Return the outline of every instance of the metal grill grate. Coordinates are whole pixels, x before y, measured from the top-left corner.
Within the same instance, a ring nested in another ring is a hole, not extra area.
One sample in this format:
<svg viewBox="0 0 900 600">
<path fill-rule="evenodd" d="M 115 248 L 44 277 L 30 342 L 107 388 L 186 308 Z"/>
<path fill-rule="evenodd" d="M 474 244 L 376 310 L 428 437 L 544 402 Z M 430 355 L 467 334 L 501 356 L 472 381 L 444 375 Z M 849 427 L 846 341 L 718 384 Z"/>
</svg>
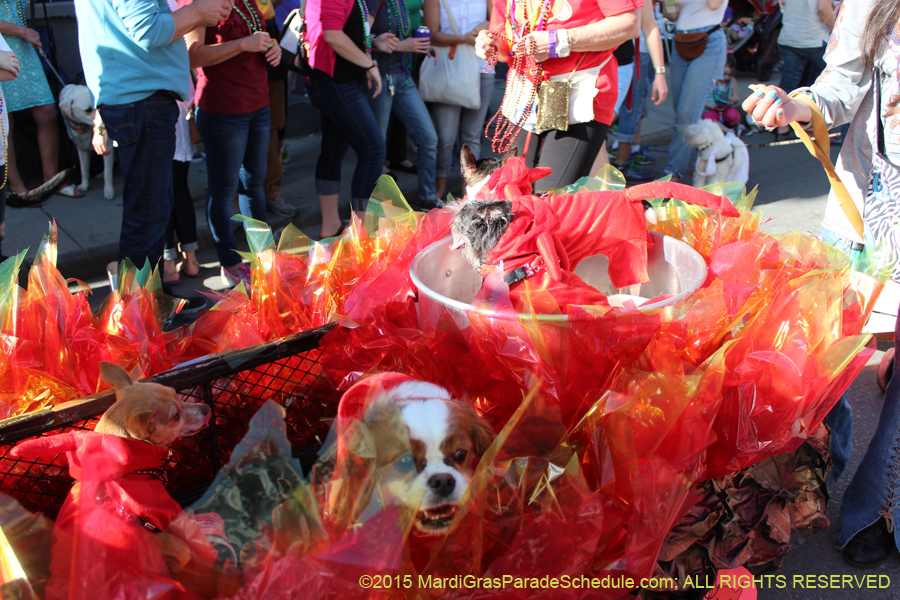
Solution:
<svg viewBox="0 0 900 600">
<path fill-rule="evenodd" d="M 153 377 L 153 381 L 176 388 L 182 398 L 207 403 L 212 411 L 210 426 L 192 438 L 185 438 L 175 447 L 167 471 L 169 477 L 168 492 L 185 506 L 199 498 L 247 431 L 250 418 L 265 401 L 272 400 L 286 408 L 285 424 L 294 455 L 306 467 L 310 466 L 336 415 L 340 394 L 325 378 L 319 360 L 318 341 L 332 326 L 327 326 L 243 350 L 206 357 Z M 78 429 L 93 429 L 101 414 L 114 402 L 114 393 L 104 392 L 79 401 L 0 422 L 0 493 L 10 494 L 27 509 L 55 518 L 68 492 L 72 481 L 67 472 L 65 454 L 50 459 L 16 459 L 7 457 L 9 450 L 19 441 L 39 435 L 52 435 Z"/>
</svg>

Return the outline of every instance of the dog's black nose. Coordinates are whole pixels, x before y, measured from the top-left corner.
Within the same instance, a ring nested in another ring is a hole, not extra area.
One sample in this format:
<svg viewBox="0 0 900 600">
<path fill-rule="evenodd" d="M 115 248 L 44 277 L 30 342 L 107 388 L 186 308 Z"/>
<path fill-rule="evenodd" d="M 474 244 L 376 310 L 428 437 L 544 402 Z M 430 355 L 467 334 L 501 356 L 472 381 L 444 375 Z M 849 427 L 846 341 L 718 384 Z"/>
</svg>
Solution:
<svg viewBox="0 0 900 600">
<path fill-rule="evenodd" d="M 450 474 L 443 473 L 431 476 L 428 481 L 428 485 L 431 490 L 439 496 L 444 497 L 449 496 L 454 491 L 456 482 L 454 477 Z"/>
</svg>

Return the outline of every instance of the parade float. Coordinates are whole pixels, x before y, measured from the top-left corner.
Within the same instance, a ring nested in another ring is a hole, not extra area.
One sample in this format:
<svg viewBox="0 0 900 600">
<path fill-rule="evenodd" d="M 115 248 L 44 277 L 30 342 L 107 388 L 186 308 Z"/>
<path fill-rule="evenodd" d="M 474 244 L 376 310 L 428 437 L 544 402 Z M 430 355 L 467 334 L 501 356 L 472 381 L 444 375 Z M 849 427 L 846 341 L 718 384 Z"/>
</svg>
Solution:
<svg viewBox="0 0 900 600">
<path fill-rule="evenodd" d="M 218 303 L 186 328 L 162 330 L 171 307 L 162 294 L 157 273 L 122 265 L 116 288 L 96 313 L 89 311 L 86 288 L 73 293 L 55 266 L 55 233 L 52 227 L 27 275 L 27 287 L 17 285 L 23 255 L 0 265 L 0 462 L 0 526 L 20 567 L 6 584 L 44 594 L 52 523 L 71 485 L 65 452 L 43 457 L 19 457 L 13 448 L 24 440 L 90 429 L 115 398 L 99 379 L 99 361 L 116 362 L 137 378 L 150 377 L 213 409 L 209 428 L 175 446 L 167 467 L 168 493 L 190 513 L 219 515 L 227 547 L 215 589 L 192 590 L 178 560 L 164 581 L 142 570 L 159 547 L 151 533 L 137 529 L 149 557 L 104 566 L 104 541 L 80 534 L 74 547 L 99 567 L 73 580 L 72 598 L 230 597 L 237 598 L 524 598 L 547 594 L 527 581 L 550 577 L 597 583 L 554 590 L 553 598 L 689 596 L 700 577 L 743 566 L 755 574 L 778 566 L 788 549 L 827 526 L 828 431 L 822 420 L 876 350 L 862 329 L 882 286 L 879 274 L 854 271 L 847 256 L 803 233 L 770 235 L 760 229 L 761 214 L 750 213 L 756 193 L 730 184 L 709 190 L 730 198 L 736 217 L 671 198 L 654 198 L 644 305 L 583 306 L 514 312 L 508 286 L 496 272 L 476 276 L 448 246 L 452 211 L 412 212 L 391 180 L 381 179 L 374 193 L 364 223 L 356 222 L 340 239 L 314 244 L 290 225 L 277 242 L 262 222 L 248 228 L 253 285 L 211 294 Z M 382 470 L 373 436 L 363 422 L 337 418 L 342 394 L 367 376 L 390 371 L 439 385 L 480 412 L 497 435 L 478 463 L 445 535 L 423 539 L 413 531 L 414 509 L 388 503 L 373 514 L 363 513 Z M 582 277 L 603 291 L 609 264 L 585 260 Z M 624 187 L 591 178 L 561 193 Z"/>
</svg>

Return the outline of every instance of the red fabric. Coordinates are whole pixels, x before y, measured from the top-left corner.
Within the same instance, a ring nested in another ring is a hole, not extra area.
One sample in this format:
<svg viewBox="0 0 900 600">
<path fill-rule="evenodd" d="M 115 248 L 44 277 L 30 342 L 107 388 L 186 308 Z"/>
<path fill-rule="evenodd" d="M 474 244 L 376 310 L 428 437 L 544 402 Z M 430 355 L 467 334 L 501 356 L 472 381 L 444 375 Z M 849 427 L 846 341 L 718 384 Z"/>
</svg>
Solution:
<svg viewBox="0 0 900 600">
<path fill-rule="evenodd" d="M 510 286 L 510 297 L 517 310 L 528 307 L 521 294 L 533 296 L 546 292 L 554 297 L 563 313 L 568 305 L 608 305 L 604 296 L 570 272 L 585 258 L 599 253 L 609 257 L 609 277 L 614 287 L 620 288 L 649 281 L 647 258 L 649 238 L 642 200 L 653 198 L 674 198 L 718 210 L 728 216 L 740 216 L 727 198 L 684 185 L 668 182 L 654 182 L 619 191 L 580 192 L 573 194 L 548 194 L 541 197 L 530 195 L 531 184 L 547 174 L 545 169 L 529 169 L 522 158 L 514 157 L 494 173 L 479 194 L 479 198 L 502 197 L 512 202 L 515 217 L 507 230 L 486 258 L 488 264 L 497 265 L 503 260 L 504 275 L 524 265 L 539 269 L 538 273 Z M 546 308 L 551 304 L 548 298 L 539 303 Z"/>
<path fill-rule="evenodd" d="M 611 124 L 613 120 L 618 81 L 617 64 L 612 58 L 612 49 L 587 53 L 573 52 L 566 58 L 547 59 L 542 65 L 546 75 L 568 74 L 574 71 L 592 68 L 607 62 L 601 71 L 597 81 L 598 94 L 594 97 L 594 120 L 604 124 Z M 588 25 L 602 20 L 607 17 L 628 12 L 643 7 L 643 0 L 552 0 L 550 11 L 552 16 L 549 20 L 548 29 L 566 29 Z M 492 30 L 505 32 L 505 14 L 508 3 L 504 0 L 495 0 L 492 5 L 492 12 L 490 24 Z M 516 24 L 524 22 L 523 3 L 515 3 L 517 10 Z M 509 45 L 502 39 L 499 50 L 502 56 L 509 56 Z"/>
<path fill-rule="evenodd" d="M 309 62 L 312 67 L 333 76 L 336 57 L 335 51 L 324 41 L 323 30 L 343 30 L 352 9 L 354 0 L 308 0 L 305 10 L 305 16 L 307 20 L 307 35 L 311 45 Z"/>
<path fill-rule="evenodd" d="M 245 114 L 259 110 L 268 105 L 268 79 L 264 54 L 257 52 L 243 52 L 216 65 L 199 68 L 195 100 L 198 107 L 207 112 L 215 114 Z M 206 27 L 204 44 L 211 45 L 240 39 L 250 35 L 250 28 L 236 10 L 232 11 L 227 19 L 214 27 Z M 238 6 L 246 16 L 248 10 L 252 10 L 262 24 L 264 22 L 253 1 L 248 3 L 238 0 Z M 179 8 L 190 4 L 195 0 L 179 0 Z"/>
<path fill-rule="evenodd" d="M 50 578 L 46 591 L 46 600 L 92 600 L 97 597 L 113 597 L 112 590 L 124 580 L 150 580 L 169 584 L 160 588 L 178 596 L 186 595 L 180 585 L 173 581 L 161 556 L 149 538 L 150 534 L 134 516 L 164 531 L 184 512 L 167 492 L 159 478 L 132 471 L 160 468 L 167 463 L 167 452 L 160 447 L 141 441 L 87 431 L 78 431 L 28 440 L 19 444 L 9 452 L 11 456 L 45 456 L 66 452 L 70 474 L 76 481 L 60 511 L 54 528 Z M 191 549 L 197 556 L 204 556 L 211 562 L 215 560 L 215 552 L 198 531 L 189 536 Z M 69 580 L 72 573 L 79 574 L 75 580 Z"/>
<path fill-rule="evenodd" d="M 401 373 L 391 372 L 385 372 L 363 378 L 352 386 L 343 394 L 338 407 L 338 419 L 353 419 L 362 420 L 367 402 L 378 393 L 388 391 L 403 383 L 414 381 L 412 377 Z"/>
</svg>

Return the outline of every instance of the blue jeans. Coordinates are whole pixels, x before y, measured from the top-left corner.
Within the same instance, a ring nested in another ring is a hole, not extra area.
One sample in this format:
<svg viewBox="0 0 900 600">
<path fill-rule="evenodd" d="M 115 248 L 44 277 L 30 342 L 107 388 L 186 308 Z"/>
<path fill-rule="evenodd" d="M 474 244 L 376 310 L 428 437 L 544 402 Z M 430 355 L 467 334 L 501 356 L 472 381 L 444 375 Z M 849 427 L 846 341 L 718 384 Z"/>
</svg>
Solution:
<svg viewBox="0 0 900 600">
<path fill-rule="evenodd" d="M 709 35 L 708 43 L 702 54 L 693 60 L 687 61 L 675 52 L 671 57 L 669 72 L 671 76 L 669 82 L 669 92 L 674 101 L 675 121 L 669 152 L 669 161 L 664 172 L 683 178 L 688 172 L 693 149 L 685 143 L 685 129 L 692 124 L 700 121 L 711 84 L 714 79 L 723 76 L 727 47 L 724 32 L 720 29 Z M 680 31 L 677 33 L 689 33 L 707 31 L 710 27 Z"/>
<path fill-rule="evenodd" d="M 354 210 L 365 210 L 369 199 L 382 172 L 386 153 L 385 137 L 375 117 L 368 98 L 373 92 L 360 83 L 337 84 L 326 76 L 307 79 L 306 87 L 311 103 L 320 109 L 322 120 L 321 149 L 316 168 L 316 192 L 320 195 L 339 194 L 340 188 L 342 163 L 348 149 L 352 147 L 358 158 L 351 185 L 351 200 Z M 385 85 L 380 94 L 388 93 Z"/>
<path fill-rule="evenodd" d="M 647 97 L 651 89 L 652 81 L 655 76 L 650 55 L 646 53 L 639 53 L 640 67 L 640 80 L 637 79 L 637 70 L 635 69 L 632 79 L 632 109 L 627 109 L 627 102 L 623 104 L 619 111 L 617 141 L 621 143 L 635 143 L 639 126 L 645 106 Z"/>
<path fill-rule="evenodd" d="M 863 458 L 848 487 L 842 500 L 840 515 L 842 528 L 835 536 L 835 543 L 842 549 L 857 533 L 876 522 L 885 512 L 893 516 L 893 533 L 895 545 L 900 549 L 900 480 L 897 475 L 900 470 L 900 376 L 893 376 L 887 386 L 885 396 L 876 430 Z M 895 346 L 900 344 L 900 318 L 895 326 Z M 900 354 L 894 354 L 894 373 L 900 372 Z"/>
<path fill-rule="evenodd" d="M 393 96 L 387 91 L 387 84 L 385 80 L 382 92 L 376 98 L 369 97 L 369 102 L 383 137 L 386 137 L 391 111 L 399 118 L 412 137 L 417 149 L 417 168 L 420 200 L 429 201 L 435 199 L 436 187 L 436 170 L 437 134 L 427 109 L 411 76 L 391 75 L 396 90 Z"/>
<path fill-rule="evenodd" d="M 99 110 L 110 139 L 114 141 L 124 178 L 122 223 L 120 236 L 119 259 L 129 258 L 137 267 L 143 267 L 145 260 L 155 267 L 162 258 L 165 245 L 165 234 L 172 213 L 173 199 L 172 161 L 176 145 L 175 126 L 180 111 L 171 92 L 158 92 L 138 102 L 120 105 L 100 105 Z"/>
<path fill-rule="evenodd" d="M 852 451 L 852 412 L 845 393 L 829 413 L 826 418 L 826 422 L 831 430 L 831 452 L 833 465 L 827 486 L 830 490 L 840 477 L 845 469 Z M 827 229 L 823 229 L 821 237 L 822 241 L 848 254 L 853 261 L 862 254 L 862 250 L 853 249 L 853 241 Z"/>
<path fill-rule="evenodd" d="M 438 137 L 436 176 L 440 178 L 445 178 L 449 176 L 452 159 L 452 153 L 458 137 L 462 144 L 468 145 L 477 159 L 481 157 L 481 142 L 484 138 L 484 123 L 493 92 L 494 82 L 494 74 L 481 74 L 480 83 L 481 106 L 477 109 L 465 109 L 459 106 L 437 103 L 432 104 L 432 113 Z"/>
<path fill-rule="evenodd" d="M 208 179 L 207 202 L 207 220 L 212 233 L 219 262 L 225 268 L 241 263 L 241 257 L 237 254 L 231 220 L 233 196 L 237 191 L 241 214 L 262 221 L 266 218 L 266 200 L 264 190 L 270 132 L 270 120 L 268 105 L 254 112 L 239 114 L 214 114 L 198 109 L 196 126 L 205 147 Z"/>
<path fill-rule="evenodd" d="M 823 43 L 819 48 L 796 48 L 778 44 L 778 48 L 783 57 L 783 68 L 779 85 L 783 89 L 788 93 L 806 84 L 802 80 L 807 65 L 811 66 L 809 80 L 814 81 L 826 66 L 824 55 L 827 45 Z"/>
</svg>

